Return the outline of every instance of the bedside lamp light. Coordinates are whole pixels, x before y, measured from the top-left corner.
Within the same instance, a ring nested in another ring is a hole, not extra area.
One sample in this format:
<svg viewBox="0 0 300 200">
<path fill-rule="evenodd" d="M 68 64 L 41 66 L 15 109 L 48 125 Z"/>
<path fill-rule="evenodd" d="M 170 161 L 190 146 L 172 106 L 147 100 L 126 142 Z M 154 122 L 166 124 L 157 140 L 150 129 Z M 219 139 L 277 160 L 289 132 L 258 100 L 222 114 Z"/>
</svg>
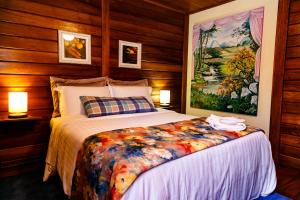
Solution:
<svg viewBox="0 0 300 200">
<path fill-rule="evenodd" d="M 170 102 L 170 90 L 160 90 L 160 105 L 163 106 L 169 106 Z"/>
<path fill-rule="evenodd" d="M 27 117 L 28 106 L 27 108 L 28 97 L 27 92 L 10 92 L 8 93 L 9 105 L 9 110 L 8 108 L 9 114 L 8 118 L 18 118 Z"/>
</svg>

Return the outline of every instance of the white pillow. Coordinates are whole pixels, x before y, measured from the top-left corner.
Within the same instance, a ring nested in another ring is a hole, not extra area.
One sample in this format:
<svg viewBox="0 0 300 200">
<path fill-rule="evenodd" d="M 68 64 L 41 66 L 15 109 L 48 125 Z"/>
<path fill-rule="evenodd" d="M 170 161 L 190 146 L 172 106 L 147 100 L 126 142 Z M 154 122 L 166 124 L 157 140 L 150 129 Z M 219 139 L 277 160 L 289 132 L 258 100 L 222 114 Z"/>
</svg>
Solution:
<svg viewBox="0 0 300 200">
<path fill-rule="evenodd" d="M 108 86 L 102 87 L 89 87 L 65 86 L 61 86 L 56 89 L 59 93 L 59 108 L 61 115 L 61 116 L 80 115 L 85 114 L 85 111 L 83 106 L 80 100 L 80 96 L 90 96 L 107 97 L 111 97 L 110 92 Z"/>
<path fill-rule="evenodd" d="M 142 96 L 146 97 L 148 101 L 152 104 L 153 104 L 153 101 L 151 95 L 152 91 L 152 87 L 144 86 L 109 86 L 112 97 L 129 97 L 138 96 Z"/>
</svg>

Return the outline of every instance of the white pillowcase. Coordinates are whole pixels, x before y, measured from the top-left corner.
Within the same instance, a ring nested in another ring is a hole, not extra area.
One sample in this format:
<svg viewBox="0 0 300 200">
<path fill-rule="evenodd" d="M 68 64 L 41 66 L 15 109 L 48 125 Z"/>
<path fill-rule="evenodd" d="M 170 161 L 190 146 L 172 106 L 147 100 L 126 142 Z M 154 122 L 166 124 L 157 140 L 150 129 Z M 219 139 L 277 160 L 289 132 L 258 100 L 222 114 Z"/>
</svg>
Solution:
<svg viewBox="0 0 300 200">
<path fill-rule="evenodd" d="M 152 91 L 152 87 L 138 86 L 109 86 L 112 97 L 127 97 L 140 96 L 144 96 L 152 105 L 153 103 L 153 101 L 151 95 Z"/>
<path fill-rule="evenodd" d="M 61 86 L 56 89 L 59 93 L 59 108 L 61 115 L 61 116 L 80 115 L 85 114 L 85 111 L 83 106 L 80 100 L 80 96 L 90 96 L 107 97 L 111 97 L 110 92 L 108 86 L 102 87 L 88 87 L 68 86 Z"/>
</svg>

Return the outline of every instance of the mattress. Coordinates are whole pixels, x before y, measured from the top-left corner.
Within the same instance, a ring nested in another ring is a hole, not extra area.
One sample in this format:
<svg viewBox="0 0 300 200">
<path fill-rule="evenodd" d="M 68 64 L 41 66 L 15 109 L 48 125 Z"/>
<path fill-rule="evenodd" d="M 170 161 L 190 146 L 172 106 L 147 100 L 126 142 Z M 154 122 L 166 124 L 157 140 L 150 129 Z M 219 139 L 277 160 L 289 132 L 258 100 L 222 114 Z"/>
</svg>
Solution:
<svg viewBox="0 0 300 200">
<path fill-rule="evenodd" d="M 275 189 L 276 185 L 276 174 L 271 152 L 270 144 L 263 132 L 256 132 L 249 135 L 233 141 L 195 153 L 173 161 L 168 162 L 152 169 L 142 174 L 131 186 L 121 199 L 223 199 L 253 199 L 262 195 L 267 195 Z M 118 115 L 108 116 L 89 119 L 85 116 L 80 115 L 78 116 L 55 118 L 51 120 L 52 131 L 49 143 L 44 176 L 44 182 L 48 179 L 50 175 L 56 172 L 58 173 L 63 183 L 64 192 L 69 196 L 71 192 L 72 179 L 76 161 L 77 154 L 81 144 L 86 137 L 100 132 L 123 128 L 158 125 L 166 123 L 192 119 L 195 116 L 189 116 L 177 113 L 173 111 L 159 109 L 159 112 Z"/>
</svg>

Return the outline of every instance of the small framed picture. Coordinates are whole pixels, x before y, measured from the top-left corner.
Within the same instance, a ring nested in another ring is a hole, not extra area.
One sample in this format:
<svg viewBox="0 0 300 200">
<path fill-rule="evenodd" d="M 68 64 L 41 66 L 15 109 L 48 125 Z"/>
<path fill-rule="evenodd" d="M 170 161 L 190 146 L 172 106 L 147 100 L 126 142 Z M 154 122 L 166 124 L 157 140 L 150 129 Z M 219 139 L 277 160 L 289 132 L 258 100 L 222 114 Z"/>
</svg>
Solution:
<svg viewBox="0 0 300 200">
<path fill-rule="evenodd" d="M 58 30 L 59 48 L 59 62 L 62 63 L 67 63 L 86 64 L 91 64 L 91 36 L 86 34 L 76 33 Z"/>
<path fill-rule="evenodd" d="M 119 40 L 119 67 L 134 68 L 141 68 L 141 52 L 142 44 L 140 43 L 136 43 Z"/>
</svg>

